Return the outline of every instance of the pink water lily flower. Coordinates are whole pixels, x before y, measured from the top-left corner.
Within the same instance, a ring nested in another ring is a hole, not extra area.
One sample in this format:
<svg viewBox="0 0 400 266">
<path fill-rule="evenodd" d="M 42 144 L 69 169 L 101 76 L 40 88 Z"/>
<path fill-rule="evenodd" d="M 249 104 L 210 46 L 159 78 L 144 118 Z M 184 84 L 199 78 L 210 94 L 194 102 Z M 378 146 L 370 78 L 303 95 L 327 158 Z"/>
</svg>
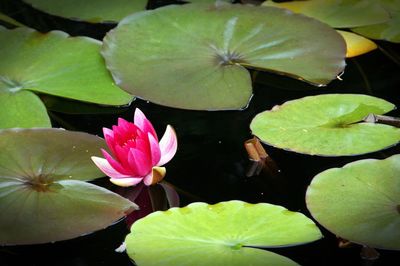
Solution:
<svg viewBox="0 0 400 266">
<path fill-rule="evenodd" d="M 110 177 L 110 181 L 115 184 L 124 187 L 133 186 L 143 181 L 145 185 L 150 185 L 159 182 L 165 175 L 166 171 L 165 167 L 160 167 L 171 160 L 175 154 L 177 149 L 177 138 L 174 130 L 169 124 L 160 142 L 151 123 L 145 116 L 142 111 L 137 108 L 134 115 L 134 123 L 129 122 L 121 118 L 118 119 L 118 125 L 111 128 L 113 129 L 103 128 L 104 137 L 112 155 L 102 149 L 102 152 L 105 158 L 95 157 L 91 157 L 93 161 L 101 171 Z"/>
</svg>

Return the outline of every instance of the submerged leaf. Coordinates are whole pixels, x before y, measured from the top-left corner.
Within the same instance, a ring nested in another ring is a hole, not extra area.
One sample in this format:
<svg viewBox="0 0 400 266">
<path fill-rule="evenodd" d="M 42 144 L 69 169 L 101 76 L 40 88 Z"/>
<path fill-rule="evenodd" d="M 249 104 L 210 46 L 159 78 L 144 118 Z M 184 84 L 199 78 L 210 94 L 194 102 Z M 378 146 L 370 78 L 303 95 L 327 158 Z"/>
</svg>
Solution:
<svg viewBox="0 0 400 266">
<path fill-rule="evenodd" d="M 125 90 L 139 97 L 163 105 L 187 109 L 206 110 L 215 110 L 238 109 L 246 107 L 252 94 L 251 79 L 245 67 L 284 74 L 319 85 L 327 83 L 336 77 L 344 68 L 345 43 L 340 35 L 326 25 L 305 17 L 289 13 L 280 9 L 219 3 L 213 5 L 189 4 L 181 6 L 171 6 L 135 14 L 124 19 L 117 28 L 108 33 L 104 40 L 102 53 L 106 60 L 107 65 L 117 83 Z M 315 35 L 320 39 L 315 41 Z"/>
<path fill-rule="evenodd" d="M 356 161 L 346 165 L 342 168 L 329 169 L 317 175 L 308 187 L 306 196 L 307 206 L 314 218 L 330 231 L 339 236 L 353 242 L 377 248 L 400 250 L 400 155 L 395 155 L 384 160 L 376 160 L 372 159 Z"/>
<path fill-rule="evenodd" d="M 84 181 L 104 176 L 90 160 L 90 155 L 99 155 L 99 149 L 104 147 L 104 140 L 89 134 L 56 129 L 8 129 L 0 131 L 0 193 L 0 244 L 5 245 L 33 244 L 50 242 L 74 238 L 106 227 L 129 213 L 136 207 L 133 203 L 110 191 Z"/>
<path fill-rule="evenodd" d="M 54 1 L 44 0 L 23 0 L 23 1 L 32 5 L 33 7 L 50 14 L 75 20 L 81 20 L 94 23 L 105 22 L 117 22 L 126 16 L 133 13 L 144 10 L 147 4 L 147 0 L 112 0 L 114 1 L 106 0 L 58 0 Z"/>
<path fill-rule="evenodd" d="M 252 121 L 250 127 L 253 133 L 264 142 L 276 147 L 302 153 L 314 155 L 335 156 L 362 154 L 380 150 L 396 144 L 400 141 L 400 129 L 387 125 L 361 122 L 365 116 L 371 113 L 378 114 L 384 114 L 394 109 L 394 105 L 384 100 L 370 96 L 353 94 L 327 94 L 325 95 L 311 96 L 287 102 L 280 106 L 275 106 L 272 110 L 259 113 Z"/>
<path fill-rule="evenodd" d="M 314 241 L 322 237 L 318 227 L 308 218 L 300 213 L 292 212 L 280 206 L 265 203 L 251 204 L 239 201 L 230 201 L 211 205 L 203 203 L 193 203 L 183 208 L 173 208 L 163 212 L 156 212 L 134 223 L 126 240 L 128 254 L 139 266 L 156 265 L 174 266 L 179 265 L 225 265 L 298 265 L 291 260 L 275 253 L 257 248 L 264 247 L 274 248 L 278 247 L 296 245 Z"/>
</svg>

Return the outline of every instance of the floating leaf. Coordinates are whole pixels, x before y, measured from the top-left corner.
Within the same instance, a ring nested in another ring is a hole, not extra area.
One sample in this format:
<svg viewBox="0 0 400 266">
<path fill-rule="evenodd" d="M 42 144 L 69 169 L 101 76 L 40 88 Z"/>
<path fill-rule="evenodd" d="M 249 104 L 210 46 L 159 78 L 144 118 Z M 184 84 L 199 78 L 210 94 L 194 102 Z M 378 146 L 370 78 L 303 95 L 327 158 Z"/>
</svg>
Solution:
<svg viewBox="0 0 400 266">
<path fill-rule="evenodd" d="M 334 30 L 317 21 L 279 9 L 262 7 L 218 3 L 214 5 L 189 4 L 181 6 L 170 6 L 135 14 L 124 19 L 117 28 L 108 33 L 104 40 L 102 53 L 106 60 L 107 65 L 119 85 L 128 92 L 159 104 L 186 109 L 213 110 L 237 109 L 246 107 L 252 93 L 250 76 L 245 67 L 282 73 L 317 84 L 325 84 L 336 77 L 344 68 L 345 45 L 343 39 Z M 316 34 L 320 38 L 315 41 Z"/>
<path fill-rule="evenodd" d="M 0 131 L 0 205 L 0 244 L 7 245 L 43 243 L 69 239 L 101 229 L 116 221 L 132 211 L 135 205 L 131 202 L 112 192 L 84 181 L 104 176 L 90 160 L 91 155 L 99 155 L 99 149 L 105 147 L 104 140 L 95 136 L 79 132 L 74 132 L 58 129 L 6 129 Z"/>
<path fill-rule="evenodd" d="M 347 50 L 346 57 L 348 58 L 358 56 L 369 52 L 376 49 L 377 45 L 372 41 L 359 35 L 349 32 L 345 31 L 337 30 L 338 33 L 342 35 L 346 42 Z"/>
<path fill-rule="evenodd" d="M 51 127 L 51 123 L 46 111 L 46 108 L 38 96 L 28 91 L 20 91 L 16 93 L 4 91 L 2 91 L 4 82 L 3 84 L 0 80 L 0 105 L 2 109 L 0 113 L 0 128 L 12 128 L 17 126 L 25 128 L 36 127 Z"/>
<path fill-rule="evenodd" d="M 393 18 L 389 21 L 385 23 L 374 25 L 363 27 L 356 28 L 352 28 L 352 31 L 372 39 L 376 39 L 385 40 L 397 43 L 400 43 L 400 12 L 396 12 L 398 13 L 393 14 Z"/>
<path fill-rule="evenodd" d="M 386 22 L 374 25 L 367 26 L 354 28 L 351 30 L 369 38 L 376 39 L 385 40 L 393 42 L 400 43 L 400 0 L 380 0 L 381 5 L 389 12 L 390 16 L 390 20 Z"/>
<path fill-rule="evenodd" d="M 301 13 L 319 20 L 328 24 L 332 27 L 339 28 L 355 27 L 387 22 L 390 18 L 388 12 L 375 0 L 318 0 L 296 1 L 278 3 L 268 0 L 261 5 L 285 8 L 297 13 Z"/>
<path fill-rule="evenodd" d="M 314 218 L 330 231 L 337 235 L 350 241 L 376 248 L 400 250 L 400 155 L 395 155 L 384 160 L 378 160 L 370 159 L 357 161 L 346 165 L 342 168 L 329 169 L 317 175 L 308 187 L 306 196 L 307 206 Z"/>
<path fill-rule="evenodd" d="M 349 94 L 327 94 L 325 95 L 311 96 L 287 102 L 280 106 L 276 106 L 271 110 L 260 113 L 252 121 L 250 127 L 254 135 L 258 136 L 262 141 L 276 147 L 302 153 L 314 155 L 337 156 L 361 154 L 377 151 L 396 144 L 400 141 L 400 129 L 383 124 L 365 123 L 357 123 L 370 113 L 383 114 L 394 109 L 394 105 L 381 99 L 365 95 Z"/>
<path fill-rule="evenodd" d="M 111 1 L 107 0 L 87 0 L 83 1 L 79 0 L 58 0 L 54 1 L 44 0 L 22 0 L 25 2 L 30 4 L 35 8 L 50 14 L 75 20 L 81 20 L 94 23 L 105 22 L 117 22 L 126 16 L 133 13 L 144 10 L 147 4 L 147 0 L 115 0 Z"/>
<path fill-rule="evenodd" d="M 230 201 L 211 205 L 203 203 L 193 203 L 183 208 L 173 208 L 166 211 L 153 213 L 133 224 L 131 231 L 126 240 L 128 254 L 139 266 L 152 265 L 216 265 L 298 265 L 292 260 L 266 250 L 257 249 L 257 247 L 272 248 L 295 245 L 317 240 L 322 237 L 320 231 L 312 221 L 301 213 L 292 212 L 282 207 L 265 203 L 251 204 L 239 201 Z"/>
<path fill-rule="evenodd" d="M 43 34 L 27 28 L 18 28 L 11 31 L 0 27 L 0 58 L 0 102 L 8 102 L 2 112 L 5 119 L 0 121 L 0 128 L 10 127 L 43 126 L 49 125 L 49 120 L 43 107 L 33 92 L 42 93 L 87 102 L 105 105 L 126 105 L 132 100 L 132 96 L 121 90 L 114 84 L 111 76 L 105 67 L 103 59 L 99 53 L 101 42 L 85 37 L 70 37 L 65 33 L 58 31 L 54 31 L 47 34 Z M 30 112 L 34 107 L 38 109 L 33 112 Z"/>
</svg>

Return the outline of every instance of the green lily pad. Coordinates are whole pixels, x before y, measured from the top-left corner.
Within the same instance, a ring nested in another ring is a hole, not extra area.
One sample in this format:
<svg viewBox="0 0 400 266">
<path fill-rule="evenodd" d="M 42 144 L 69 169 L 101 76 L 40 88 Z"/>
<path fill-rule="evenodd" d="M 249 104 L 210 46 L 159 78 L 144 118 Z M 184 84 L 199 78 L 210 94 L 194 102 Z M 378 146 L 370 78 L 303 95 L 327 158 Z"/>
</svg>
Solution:
<svg viewBox="0 0 400 266">
<path fill-rule="evenodd" d="M 50 242 L 74 238 L 106 227 L 123 217 L 134 209 L 136 205 L 122 197 L 101 187 L 83 181 L 85 181 L 104 176 L 90 160 L 91 155 L 99 156 L 100 149 L 105 147 L 104 139 L 81 132 L 74 132 L 58 129 L 5 129 L 0 131 L 0 193 L 0 245 L 34 244 Z"/>
<path fill-rule="evenodd" d="M 343 69 L 346 50 L 345 44 L 341 36 L 329 27 L 315 20 L 274 8 L 219 3 L 214 5 L 191 4 L 164 7 L 155 10 L 137 13 L 122 20 L 117 28 L 109 32 L 104 39 L 102 53 L 106 60 L 107 65 L 117 83 L 125 90 L 141 98 L 163 105 L 185 109 L 204 110 L 222 110 L 246 108 L 252 94 L 251 79 L 245 67 L 277 72 L 316 84 L 325 84 L 334 79 Z M 320 38 L 315 41 L 316 34 Z"/>
<path fill-rule="evenodd" d="M 313 180 L 307 190 L 306 198 L 307 206 L 314 218 L 322 225 L 335 234 L 350 241 L 376 248 L 400 250 L 400 155 L 395 155 L 384 160 L 367 159 L 350 163 L 341 168 L 329 169 L 317 175 Z"/>
<path fill-rule="evenodd" d="M 352 28 L 352 32 L 353 31 L 360 34 L 372 39 L 386 40 L 391 42 L 400 43 L 400 0 L 380 0 L 381 5 L 388 11 L 390 15 L 390 19 L 386 22 L 378 24 L 367 26 L 362 27 Z"/>
<path fill-rule="evenodd" d="M 88 0 L 83 1 L 79 0 L 59 0 L 55 1 L 43 0 L 22 0 L 35 8 L 50 14 L 74 20 L 92 22 L 90 23 L 109 22 L 117 22 L 128 15 L 140 11 L 145 10 L 147 4 L 147 0 Z"/>
<path fill-rule="evenodd" d="M 20 91 L 16 93 L 2 91 L 2 84 L 0 80 L 0 105 L 3 111 L 0 112 L 0 128 L 6 128 L 21 127 L 25 128 L 36 127 L 51 127 L 51 123 L 47 113 L 46 108 L 43 103 L 38 96 L 28 91 Z"/>
<path fill-rule="evenodd" d="M 296 1 L 277 3 L 269 0 L 264 2 L 262 6 L 269 6 L 285 8 L 297 13 L 301 13 L 310 17 L 317 19 L 326 23 L 332 27 L 339 28 L 345 28 L 369 25 L 386 22 L 390 19 L 388 12 L 375 0 L 318 0 Z"/>
<path fill-rule="evenodd" d="M 166 211 L 153 213 L 138 221 L 131 226 L 131 233 L 126 237 L 127 253 L 139 266 L 152 265 L 216 265 L 298 265 L 293 261 L 276 253 L 256 248 L 274 248 L 301 244 L 316 240 L 322 237 L 318 227 L 308 218 L 300 213 L 292 212 L 280 206 L 265 203 L 251 204 L 239 201 L 231 201 L 210 205 L 203 203 L 193 203 L 183 208 L 173 208 Z"/>
<path fill-rule="evenodd" d="M 54 31 L 44 35 L 31 29 L 21 27 L 13 30 L 9 30 L 0 27 L 0 103 L 8 102 L 2 109 L 0 128 L 13 127 L 51 126 L 43 105 L 33 92 L 40 93 L 81 101 L 105 105 L 126 105 L 132 101 L 132 96 L 123 91 L 115 85 L 110 74 L 105 67 L 104 61 L 99 52 L 101 43 L 93 39 L 85 37 L 70 37 L 65 33 L 58 31 Z"/>
<path fill-rule="evenodd" d="M 362 154 L 380 150 L 396 144 L 400 141 L 400 129 L 389 125 L 359 122 L 370 113 L 378 114 L 384 114 L 394 109 L 394 105 L 384 100 L 370 96 L 353 94 L 327 94 L 325 95 L 311 96 L 287 102 L 280 106 L 275 106 L 272 110 L 259 113 L 252 121 L 250 127 L 254 135 L 258 136 L 264 143 L 280 148 L 306 154 L 330 156 L 338 156 Z"/>
</svg>

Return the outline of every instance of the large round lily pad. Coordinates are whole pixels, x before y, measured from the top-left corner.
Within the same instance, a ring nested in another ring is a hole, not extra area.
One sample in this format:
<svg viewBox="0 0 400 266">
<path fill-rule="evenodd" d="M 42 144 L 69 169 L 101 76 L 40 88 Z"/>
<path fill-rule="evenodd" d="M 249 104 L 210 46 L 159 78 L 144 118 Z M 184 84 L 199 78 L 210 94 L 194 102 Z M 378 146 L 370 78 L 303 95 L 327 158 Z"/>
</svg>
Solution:
<svg viewBox="0 0 400 266">
<path fill-rule="evenodd" d="M 103 22 L 117 22 L 128 15 L 140 11 L 144 10 L 147 4 L 148 0 L 83 0 L 40 0 L 22 0 L 25 2 L 30 4 L 35 8 L 50 14 L 75 20 L 81 20 L 94 23 Z"/>
<path fill-rule="evenodd" d="M 324 95 L 311 96 L 287 102 L 280 106 L 275 106 L 272 110 L 259 113 L 252 121 L 250 127 L 254 135 L 258 136 L 263 142 L 276 147 L 302 153 L 314 155 L 337 156 L 362 154 L 377 151 L 396 144 L 400 141 L 400 129 L 388 125 L 360 122 L 369 114 L 383 114 L 395 109 L 394 105 L 384 100 L 372 96 L 352 94 L 328 94 Z"/>
<path fill-rule="evenodd" d="M 315 177 L 308 188 L 306 198 L 307 206 L 314 218 L 325 227 L 337 235 L 350 241 L 377 248 L 400 250 L 400 155 L 395 155 L 384 160 L 378 160 L 370 159 L 357 161 L 346 165 L 342 168 L 335 168 L 324 171 Z"/>
<path fill-rule="evenodd" d="M 100 155 L 100 148 L 105 148 L 104 140 L 98 137 L 86 133 L 74 132 L 58 129 L 6 129 L 0 131 L 0 205 L 0 244 L 5 245 L 44 243 L 74 238 L 106 227 L 128 214 L 136 207 L 133 203 L 118 195 L 101 187 L 85 182 L 104 175 L 97 168 L 90 160 L 91 155 Z"/>
<path fill-rule="evenodd" d="M 2 108 L 0 124 L 0 128 L 11 127 L 25 127 L 49 125 L 49 120 L 44 107 L 33 93 L 42 93 L 87 102 L 105 105 L 126 105 L 132 101 L 132 96 L 125 92 L 115 85 L 110 74 L 105 67 L 103 59 L 99 53 L 101 42 L 85 37 L 69 37 L 66 33 L 55 31 L 45 34 L 23 27 L 12 30 L 8 30 L 0 27 L 0 102 L 7 102 Z"/>
<path fill-rule="evenodd" d="M 376 39 L 385 40 L 393 42 L 400 43 L 400 0 L 379 0 L 378 2 L 388 11 L 390 15 L 390 19 L 386 22 L 381 23 L 362 27 L 352 28 L 353 31 L 365 36 L 369 38 Z"/>
<path fill-rule="evenodd" d="M 268 0 L 263 3 L 264 6 L 270 6 L 284 8 L 288 9 L 294 12 L 303 14 L 317 19 L 326 23 L 335 28 L 343 28 L 363 26 L 386 22 L 390 19 L 388 12 L 375 0 L 318 0 L 294 1 L 279 3 Z"/>
<path fill-rule="evenodd" d="M 257 247 L 273 248 L 296 245 L 316 240 L 322 237 L 318 227 L 308 218 L 300 213 L 292 212 L 282 207 L 265 203 L 251 204 L 239 201 L 230 201 L 211 205 L 203 203 L 193 203 L 183 208 L 173 208 L 163 212 L 155 212 L 136 222 L 131 228 L 131 233 L 127 236 L 126 241 L 128 255 L 140 266 L 157 265 L 173 266 L 178 265 L 224 265 L 298 265 L 290 259 L 266 250 L 257 249 Z"/>
<path fill-rule="evenodd" d="M 141 98 L 163 105 L 187 109 L 212 110 L 238 109 L 246 107 L 252 94 L 251 79 L 246 67 L 277 72 L 316 84 L 325 84 L 336 78 L 345 66 L 344 60 L 346 48 L 343 40 L 340 35 L 326 25 L 315 20 L 274 8 L 218 3 L 213 5 L 195 4 L 163 7 L 152 11 L 140 12 L 128 17 L 121 21 L 117 28 L 109 32 L 104 39 L 102 53 L 106 60 L 107 65 L 117 83 L 125 90 Z"/>
</svg>

